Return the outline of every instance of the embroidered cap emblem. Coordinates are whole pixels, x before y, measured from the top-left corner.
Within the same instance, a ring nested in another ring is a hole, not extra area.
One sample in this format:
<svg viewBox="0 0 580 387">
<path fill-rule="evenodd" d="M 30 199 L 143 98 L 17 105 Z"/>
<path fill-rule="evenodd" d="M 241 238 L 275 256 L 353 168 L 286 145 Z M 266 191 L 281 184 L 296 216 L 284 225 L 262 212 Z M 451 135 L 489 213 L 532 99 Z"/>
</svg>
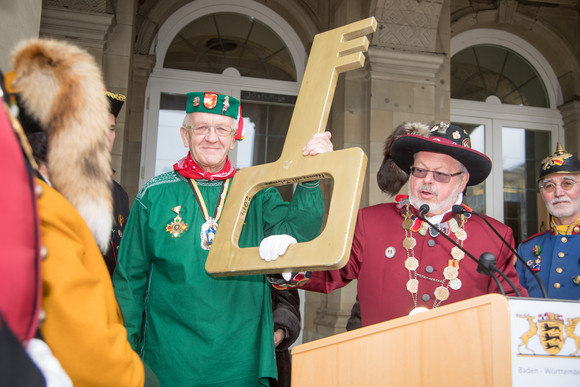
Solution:
<svg viewBox="0 0 580 387">
<path fill-rule="evenodd" d="M 208 109 L 214 109 L 216 106 L 218 98 L 217 94 L 207 93 L 204 94 L 204 99 L 203 103 L 205 108 Z"/>
</svg>

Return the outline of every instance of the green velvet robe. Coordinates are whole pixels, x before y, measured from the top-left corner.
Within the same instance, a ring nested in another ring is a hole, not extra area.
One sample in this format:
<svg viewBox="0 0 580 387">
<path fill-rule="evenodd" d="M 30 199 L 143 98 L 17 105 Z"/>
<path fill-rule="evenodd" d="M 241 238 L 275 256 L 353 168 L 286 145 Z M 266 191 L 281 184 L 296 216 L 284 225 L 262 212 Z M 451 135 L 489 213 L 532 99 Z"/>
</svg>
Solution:
<svg viewBox="0 0 580 387">
<path fill-rule="evenodd" d="M 204 270 L 208 251 L 201 249 L 200 228 L 204 220 L 187 180 L 174 172 L 168 172 L 152 179 L 142 188 L 133 205 L 120 247 L 118 263 L 114 276 L 115 293 L 122 311 L 130 343 L 157 375 L 162 386 L 251 386 L 268 385 L 268 378 L 276 378 L 276 370 L 270 288 L 265 276 L 259 275 L 214 278 Z M 284 202 L 275 188 L 264 189 L 253 197 L 239 243 L 241 247 L 257 246 L 264 237 L 275 234 L 291 234 L 300 242 L 314 239 L 320 232 L 324 206 L 319 186 L 316 182 L 299 185 L 290 203 Z M 215 208 L 222 182 L 216 181 L 196 180 L 210 215 Z M 180 215 L 188 228 L 178 237 L 173 237 L 166 229 L 176 216 L 172 209 L 181 205 Z"/>
</svg>

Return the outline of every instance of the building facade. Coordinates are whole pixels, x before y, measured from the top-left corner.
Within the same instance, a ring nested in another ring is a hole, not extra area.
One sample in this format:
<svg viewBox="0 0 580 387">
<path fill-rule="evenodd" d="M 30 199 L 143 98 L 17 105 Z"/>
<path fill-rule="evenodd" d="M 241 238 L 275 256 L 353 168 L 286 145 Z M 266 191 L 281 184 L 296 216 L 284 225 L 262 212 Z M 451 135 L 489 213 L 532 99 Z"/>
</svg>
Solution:
<svg viewBox="0 0 580 387">
<path fill-rule="evenodd" d="M 389 200 L 378 188 L 375 176 L 383 158 L 384 139 L 403 121 L 453 121 L 471 132 L 474 147 L 490 156 L 495 166 L 486 183 L 469 189 L 467 200 L 472 207 L 512 226 L 518 242 L 546 226 L 547 216 L 534 182 L 540 161 L 555 150 L 557 140 L 577 156 L 580 149 L 580 0 L 329 0 L 132 0 L 72 0 L 8 1 L 16 5 L 8 10 L 18 15 L 41 14 L 40 23 L 33 17 L 18 38 L 37 35 L 69 40 L 89 50 L 101 65 L 108 90 L 125 94 L 129 97 L 118 120 L 117 138 L 113 153 L 115 176 L 133 198 L 143 182 L 168 168 L 186 152 L 178 140 L 184 93 L 195 90 L 209 90 L 227 93 L 241 98 L 250 133 L 233 156 L 238 168 L 277 160 L 280 153 L 315 35 L 374 15 L 379 25 L 371 37 L 364 68 L 340 75 L 328 121 L 335 148 L 361 147 L 369 157 L 361 207 Z M 304 294 L 304 342 L 344 331 L 357 290 L 355 284 L 329 295 Z M 11 26 L 3 24 L 4 47 L 9 40 Z M 1 64 L 6 66 L 8 53 L 4 51 Z"/>
</svg>

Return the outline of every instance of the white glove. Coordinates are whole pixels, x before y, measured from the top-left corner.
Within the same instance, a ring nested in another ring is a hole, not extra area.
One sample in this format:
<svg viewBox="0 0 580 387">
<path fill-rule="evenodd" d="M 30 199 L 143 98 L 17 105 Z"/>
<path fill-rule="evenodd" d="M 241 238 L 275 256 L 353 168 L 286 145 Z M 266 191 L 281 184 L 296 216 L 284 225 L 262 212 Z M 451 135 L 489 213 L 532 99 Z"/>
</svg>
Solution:
<svg viewBox="0 0 580 387">
<path fill-rule="evenodd" d="M 284 254 L 289 246 L 298 242 L 294 237 L 286 234 L 282 234 L 278 235 L 274 235 L 264 238 L 261 242 L 259 248 L 260 258 L 268 262 L 275 260 L 280 256 Z"/>
<path fill-rule="evenodd" d="M 26 351 L 30 358 L 32 359 L 43 375 L 46 382 L 47 387 L 72 387 L 73 383 L 72 382 L 62 367 L 59 361 L 55 358 L 50 349 L 44 341 L 34 338 L 29 340 Z"/>
</svg>

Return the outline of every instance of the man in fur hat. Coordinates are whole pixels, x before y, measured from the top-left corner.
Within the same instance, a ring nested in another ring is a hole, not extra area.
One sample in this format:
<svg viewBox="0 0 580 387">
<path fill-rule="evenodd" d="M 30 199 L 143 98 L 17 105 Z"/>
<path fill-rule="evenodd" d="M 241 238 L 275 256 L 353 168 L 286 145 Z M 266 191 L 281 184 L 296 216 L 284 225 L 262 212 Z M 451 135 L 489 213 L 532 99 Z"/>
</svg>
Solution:
<svg viewBox="0 0 580 387">
<path fill-rule="evenodd" d="M 408 134 L 397 137 L 390 148 L 390 157 L 403 172 L 409 173 L 409 196 L 398 195 L 395 203 L 381 204 L 361 209 L 358 215 L 350 258 L 346 266 L 339 270 L 314 272 L 304 285 L 305 289 L 328 293 L 357 278 L 362 327 L 489 293 L 500 292 L 496 283 L 491 277 L 477 272 L 477 264 L 420 218 L 419 208 L 427 204 L 423 216 L 477 258 L 484 252 L 491 252 L 497 259 L 497 267 L 507 275 L 523 295 L 528 295 L 519 284 L 512 258 L 513 254 L 479 217 L 451 212 L 454 205 L 469 209 L 463 202 L 463 192 L 467 186 L 482 183 L 491 171 L 491 162 L 487 156 L 471 149 L 469 134 L 460 127 L 446 123 L 432 126 L 427 136 Z M 512 229 L 493 219 L 487 218 L 494 228 L 513 246 Z M 515 295 L 514 290 L 502 279 L 502 287 L 508 295 Z"/>
<path fill-rule="evenodd" d="M 187 154 L 174 165 L 174 170 L 155 177 L 145 184 L 136 197 L 122 240 L 118 264 L 113 277 L 116 294 L 124 316 L 130 342 L 157 374 L 162 385 L 171 387 L 211 385 L 244 386 L 268 385 L 270 379 L 276 378 L 276 364 L 270 286 L 264 275 L 254 275 L 214 278 L 205 271 L 205 264 L 230 184 L 236 172 L 227 155 L 243 137 L 240 101 L 230 96 L 208 92 L 187 93 L 186 114 L 180 132 Z M 269 234 L 290 234 L 302 243 L 319 235 L 324 210 L 322 197 L 318 182 L 298 184 L 291 203 L 284 202 L 276 188 L 263 189 L 252 198 L 239 243 L 240 247 L 255 247 Z M 313 135 L 303 150 L 304 155 L 314 155 L 332 150 L 329 132 Z"/>
<path fill-rule="evenodd" d="M 130 386 L 159 385 L 154 375 L 146 376 L 146 367 L 130 346 L 108 272 L 101 254 L 107 249 L 112 225 L 111 175 L 108 139 L 108 106 L 100 71 L 91 55 L 76 46 L 54 40 L 34 39 L 18 45 L 13 55 L 14 78 L 12 85 L 19 94 L 22 109 L 27 111 L 32 121 L 48 134 L 47 168 L 50 184 L 36 178 L 43 255 L 42 270 L 42 306 L 46 316 L 39 330 L 75 386 Z"/>
<path fill-rule="evenodd" d="M 546 287 L 547 294 L 549 298 L 580 300 L 580 183 L 580 160 L 568 152 L 558 143 L 556 152 L 542 161 L 539 173 L 538 182 L 540 193 L 551 216 L 550 229 L 529 238 L 520 244 L 518 252 L 527 262 L 528 266 L 536 273 Z M 518 261 L 517 268 L 521 283 L 525 286 L 532 297 L 542 297 L 543 295 L 536 278 Z"/>
</svg>

